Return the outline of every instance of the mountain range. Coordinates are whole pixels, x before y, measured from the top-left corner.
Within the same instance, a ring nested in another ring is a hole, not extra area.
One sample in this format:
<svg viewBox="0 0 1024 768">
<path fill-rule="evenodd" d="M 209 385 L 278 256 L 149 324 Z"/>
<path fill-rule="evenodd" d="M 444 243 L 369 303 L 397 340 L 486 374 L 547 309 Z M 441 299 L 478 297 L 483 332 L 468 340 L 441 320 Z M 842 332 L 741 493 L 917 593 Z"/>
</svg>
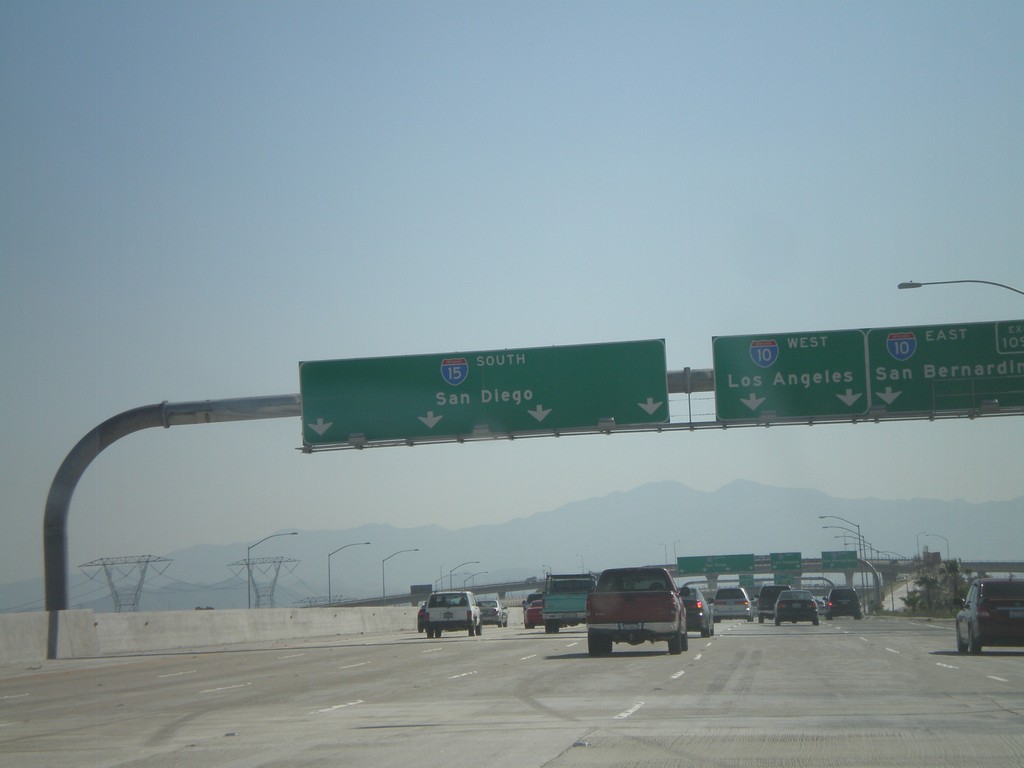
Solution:
<svg viewBox="0 0 1024 768">
<path fill-rule="evenodd" d="M 912 557 L 922 548 L 964 560 L 1024 560 L 1024 497 L 1007 501 L 979 503 L 933 500 L 839 499 L 814 490 L 779 488 L 739 480 L 712 492 L 698 491 L 676 482 L 664 481 L 577 502 L 507 522 L 450 530 L 437 525 L 401 529 L 382 523 L 337 530 L 301 531 L 295 536 L 282 536 L 260 547 L 261 560 L 283 559 L 273 596 L 278 607 L 307 604 L 328 595 L 328 568 L 332 570 L 330 591 L 333 599 L 371 597 L 408 591 L 412 584 L 476 586 L 542 575 L 548 568 L 556 572 L 598 571 L 611 566 L 674 562 L 675 557 L 720 554 L 800 552 L 806 557 L 819 557 L 822 551 L 856 548 L 856 526 L 867 545 L 881 553 Z M 199 607 L 242 608 L 252 599 L 247 589 L 244 563 L 248 549 L 245 543 L 211 544 L 205 543 L 161 555 L 167 561 L 150 564 L 138 604 L 140 610 L 187 610 Z M 104 573 L 73 573 L 70 586 L 71 606 L 111 612 L 115 608 Z M 42 610 L 45 584 L 39 579 L 0 586 L 0 611 Z M 122 565 L 114 571 L 115 582 L 127 588 L 138 581 L 138 566 Z M 259 583 L 273 578 L 274 563 L 257 566 Z"/>
</svg>

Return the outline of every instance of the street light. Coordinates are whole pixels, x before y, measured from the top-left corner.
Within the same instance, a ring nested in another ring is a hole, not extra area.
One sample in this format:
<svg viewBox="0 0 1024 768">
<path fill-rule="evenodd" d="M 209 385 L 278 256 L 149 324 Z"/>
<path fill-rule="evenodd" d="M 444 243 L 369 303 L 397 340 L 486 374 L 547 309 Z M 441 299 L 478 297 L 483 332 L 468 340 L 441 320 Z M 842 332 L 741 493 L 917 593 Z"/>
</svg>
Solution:
<svg viewBox="0 0 1024 768">
<path fill-rule="evenodd" d="M 864 555 L 863 537 L 862 537 L 859 524 L 839 516 L 831 515 L 819 515 L 818 519 L 833 519 L 840 520 L 854 526 L 859 540 L 858 559 L 863 561 Z M 858 568 L 861 574 L 861 587 L 864 588 L 864 576 L 862 568 Z"/>
<path fill-rule="evenodd" d="M 852 538 L 856 545 L 857 541 L 856 536 L 852 536 L 849 534 L 843 534 L 832 537 L 835 539 L 842 539 L 844 544 L 844 549 L 847 549 L 848 543 Z"/>
<path fill-rule="evenodd" d="M 945 541 L 947 549 L 946 551 L 947 559 L 952 559 L 951 556 L 949 544 L 949 540 L 944 536 L 938 534 L 930 533 L 923 533 L 923 535 L 935 537 L 943 539 Z"/>
<path fill-rule="evenodd" d="M 921 548 L 919 537 L 924 534 L 925 536 L 926 532 L 919 532 L 916 534 L 917 554 L 919 560 L 923 560 Z"/>
<path fill-rule="evenodd" d="M 417 547 L 410 549 L 406 549 L 398 551 L 386 557 L 382 561 L 382 604 L 386 597 L 385 574 L 385 565 L 386 561 L 399 554 L 410 552 L 415 552 L 419 551 Z"/>
<path fill-rule="evenodd" d="M 898 289 L 912 289 L 930 285 L 939 285 L 965 283 L 976 283 L 990 285 L 999 287 L 1024 295 L 1024 291 L 1018 289 L 1001 283 L 986 280 L 967 279 L 963 280 L 936 281 L 932 282 L 918 282 L 912 281 L 902 282 L 898 284 Z"/>
<path fill-rule="evenodd" d="M 247 570 L 247 578 L 248 606 L 251 610 L 251 586 L 252 582 L 251 551 L 254 547 L 267 540 L 274 537 L 290 535 L 297 535 L 297 532 L 292 532 L 276 533 L 263 538 L 247 548 L 247 556 L 246 560 Z"/>
<path fill-rule="evenodd" d="M 347 544 L 335 550 L 328 555 L 328 603 L 331 603 L 331 571 L 330 560 L 331 556 L 344 549 L 351 546 L 362 545 L 368 545 L 372 543 L 368 541 L 366 542 Z"/>
<path fill-rule="evenodd" d="M 489 573 L 488 571 L 481 571 L 468 575 L 463 583 L 464 588 L 469 581 L 479 575 L 483 575 Z M 475 587 L 475 581 L 474 584 Z"/>
<path fill-rule="evenodd" d="M 453 579 L 453 573 L 460 568 L 465 565 L 472 564 L 479 564 L 480 561 L 468 561 L 458 565 L 449 572 L 449 589 L 453 589 L 452 577 Z"/>
</svg>

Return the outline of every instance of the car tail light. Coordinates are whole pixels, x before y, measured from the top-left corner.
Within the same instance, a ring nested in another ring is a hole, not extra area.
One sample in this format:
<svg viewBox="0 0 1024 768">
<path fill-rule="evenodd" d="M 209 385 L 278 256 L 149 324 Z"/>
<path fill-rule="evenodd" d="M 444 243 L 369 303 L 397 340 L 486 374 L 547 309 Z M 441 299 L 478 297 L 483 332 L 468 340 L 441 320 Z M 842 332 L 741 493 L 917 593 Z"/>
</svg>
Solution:
<svg viewBox="0 0 1024 768">
<path fill-rule="evenodd" d="M 990 619 L 992 616 L 988 603 L 984 600 L 981 600 L 978 605 L 977 612 L 978 618 L 983 619 Z"/>
<path fill-rule="evenodd" d="M 695 608 L 700 611 L 703 607 L 703 602 L 699 600 L 697 600 L 695 604 Z"/>
</svg>

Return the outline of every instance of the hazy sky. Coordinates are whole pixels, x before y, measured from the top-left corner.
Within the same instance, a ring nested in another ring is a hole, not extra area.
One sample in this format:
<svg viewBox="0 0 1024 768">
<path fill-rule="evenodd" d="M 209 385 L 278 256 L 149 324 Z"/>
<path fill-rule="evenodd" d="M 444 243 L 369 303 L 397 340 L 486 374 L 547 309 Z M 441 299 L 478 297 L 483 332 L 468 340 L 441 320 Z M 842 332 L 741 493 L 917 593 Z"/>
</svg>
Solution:
<svg viewBox="0 0 1024 768">
<path fill-rule="evenodd" d="M 42 576 L 42 512 L 53 475 L 75 442 L 114 414 L 145 404 L 296 393 L 299 361 L 665 338 L 669 370 L 712 367 L 712 336 L 1024 318 L 1024 297 L 991 286 L 957 285 L 897 291 L 899 280 L 988 279 L 1024 288 L 1024 9 L 1020 2 L 65 2 L 0 0 L 0 582 Z M 1024 497 L 1024 420 L 993 419 L 599 436 L 302 454 L 299 419 L 151 429 L 115 443 L 88 469 L 72 500 L 70 561 L 168 552 L 197 542 L 252 542 L 283 528 L 342 528 L 369 522 L 456 527 L 506 520 L 662 479 L 709 491 L 736 479 L 819 490 L 840 497 L 1006 499 Z M 694 400 L 694 420 L 713 419 L 713 398 Z M 673 421 L 688 418 L 687 402 L 673 399 Z"/>
</svg>

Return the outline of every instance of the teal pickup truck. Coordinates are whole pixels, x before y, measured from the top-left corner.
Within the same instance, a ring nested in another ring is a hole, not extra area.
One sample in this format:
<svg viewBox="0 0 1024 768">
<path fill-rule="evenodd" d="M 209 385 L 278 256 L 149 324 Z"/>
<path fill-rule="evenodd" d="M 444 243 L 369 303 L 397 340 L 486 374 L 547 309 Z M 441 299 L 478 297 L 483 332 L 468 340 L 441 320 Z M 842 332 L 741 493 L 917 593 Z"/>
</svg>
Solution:
<svg viewBox="0 0 1024 768">
<path fill-rule="evenodd" d="M 547 576 L 543 599 L 542 617 L 546 633 L 557 633 L 561 628 L 585 623 L 587 596 L 593 591 L 596 579 L 589 573 L 581 574 L 551 574 Z"/>
</svg>

